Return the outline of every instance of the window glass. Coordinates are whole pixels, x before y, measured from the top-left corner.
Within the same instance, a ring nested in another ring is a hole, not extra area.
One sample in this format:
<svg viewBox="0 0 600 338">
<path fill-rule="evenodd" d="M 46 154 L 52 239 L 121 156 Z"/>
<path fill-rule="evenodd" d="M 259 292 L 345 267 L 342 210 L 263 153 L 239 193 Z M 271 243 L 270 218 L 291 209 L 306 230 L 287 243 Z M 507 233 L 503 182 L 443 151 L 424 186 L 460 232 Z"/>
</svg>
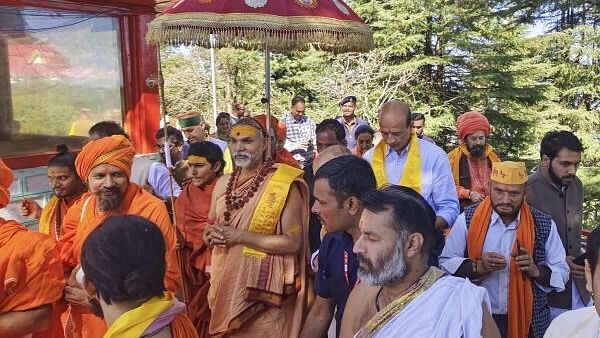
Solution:
<svg viewBox="0 0 600 338">
<path fill-rule="evenodd" d="M 0 156 L 54 151 L 57 144 L 66 144 L 72 149 L 80 148 L 87 139 L 87 131 L 94 123 L 105 120 L 111 120 L 122 123 L 122 78 L 118 18 L 107 15 L 49 10 L 37 8 L 17 8 L 0 6 Z"/>
</svg>

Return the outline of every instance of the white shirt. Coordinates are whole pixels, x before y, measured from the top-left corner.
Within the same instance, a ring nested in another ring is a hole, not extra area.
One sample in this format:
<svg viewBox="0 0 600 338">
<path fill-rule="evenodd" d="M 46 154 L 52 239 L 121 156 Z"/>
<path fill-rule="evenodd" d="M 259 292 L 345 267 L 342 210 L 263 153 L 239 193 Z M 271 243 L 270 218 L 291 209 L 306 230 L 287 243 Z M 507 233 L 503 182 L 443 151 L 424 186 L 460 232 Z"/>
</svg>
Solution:
<svg viewBox="0 0 600 338">
<path fill-rule="evenodd" d="M 550 288 L 544 287 L 536 283 L 536 285 L 545 292 L 555 291 L 559 292 L 565 290 L 565 284 L 568 280 L 570 271 L 566 262 L 566 255 L 554 221 L 552 221 L 549 236 L 545 244 L 545 253 L 546 259 L 539 263 L 548 267 L 551 271 Z M 510 225 L 505 225 L 498 214 L 494 210 L 491 216 L 490 223 L 483 247 L 483 252 L 494 252 L 503 255 L 508 263 L 512 258 L 511 254 L 515 240 L 517 227 L 520 219 L 520 213 Z M 454 274 L 465 260 L 465 252 L 468 232 L 464 212 L 457 219 L 446 240 L 445 246 L 439 258 L 440 267 L 450 273 Z M 490 297 L 492 314 L 507 314 L 508 304 L 508 294 L 509 264 L 506 264 L 504 270 L 494 271 L 485 275 L 480 285 L 486 289 Z"/>
<path fill-rule="evenodd" d="M 460 212 L 458 199 L 455 186 L 454 180 L 447 155 L 441 148 L 431 143 L 418 138 L 421 164 L 421 182 L 420 193 L 434 210 L 436 215 L 445 219 L 449 226 L 451 226 Z M 385 158 L 385 171 L 389 184 L 399 184 L 401 178 L 403 173 L 409 151 L 410 144 L 399 154 L 388 146 L 388 152 Z M 363 154 L 363 158 L 371 163 L 375 147 Z"/>
</svg>

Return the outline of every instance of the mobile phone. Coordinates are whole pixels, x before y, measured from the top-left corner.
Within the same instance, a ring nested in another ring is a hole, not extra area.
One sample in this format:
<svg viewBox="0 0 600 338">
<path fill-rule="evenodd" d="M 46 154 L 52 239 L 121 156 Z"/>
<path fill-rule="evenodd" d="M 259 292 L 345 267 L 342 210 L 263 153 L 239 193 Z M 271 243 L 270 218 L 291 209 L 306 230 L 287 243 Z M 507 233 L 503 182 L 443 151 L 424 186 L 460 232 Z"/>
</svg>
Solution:
<svg viewBox="0 0 600 338">
<path fill-rule="evenodd" d="M 585 266 L 586 253 L 583 253 L 577 257 L 573 260 L 574 263 L 581 266 Z"/>
</svg>

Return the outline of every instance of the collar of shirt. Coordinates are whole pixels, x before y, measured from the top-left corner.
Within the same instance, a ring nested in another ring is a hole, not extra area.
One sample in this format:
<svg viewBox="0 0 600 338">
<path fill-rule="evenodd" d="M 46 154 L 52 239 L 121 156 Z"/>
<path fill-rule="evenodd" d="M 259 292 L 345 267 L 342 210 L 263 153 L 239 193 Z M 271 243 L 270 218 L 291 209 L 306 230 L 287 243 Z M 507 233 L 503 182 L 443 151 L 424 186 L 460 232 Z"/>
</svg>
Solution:
<svg viewBox="0 0 600 338">
<path fill-rule="evenodd" d="M 388 146 L 387 145 L 388 151 L 386 157 L 386 158 L 390 156 L 396 156 L 400 158 L 406 157 L 410 148 L 410 141 L 409 144 L 398 154 L 395 150 Z"/>
<path fill-rule="evenodd" d="M 515 220 L 514 221 L 507 225 L 502 221 L 499 214 L 497 214 L 495 210 L 492 210 L 492 214 L 490 220 L 490 226 L 503 226 L 513 230 L 517 229 L 517 227 L 520 221 L 520 210 Z"/>
<path fill-rule="evenodd" d="M 346 121 L 342 116 L 343 124 L 346 125 L 348 127 L 352 127 L 356 125 L 357 123 L 357 119 L 355 116 L 350 122 L 346 122 Z"/>
<path fill-rule="evenodd" d="M 293 116 L 291 112 L 290 112 L 288 116 L 290 121 L 295 124 L 301 124 L 306 122 L 307 120 L 307 116 L 305 115 L 301 116 L 300 120 L 298 120 Z"/>
</svg>

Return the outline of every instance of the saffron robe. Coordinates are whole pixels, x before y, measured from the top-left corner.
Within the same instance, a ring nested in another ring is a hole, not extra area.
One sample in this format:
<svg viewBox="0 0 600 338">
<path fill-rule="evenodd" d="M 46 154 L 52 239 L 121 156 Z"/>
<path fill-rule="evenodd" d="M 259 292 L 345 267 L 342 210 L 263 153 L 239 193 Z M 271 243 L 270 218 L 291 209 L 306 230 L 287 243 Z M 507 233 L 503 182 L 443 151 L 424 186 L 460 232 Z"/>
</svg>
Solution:
<svg viewBox="0 0 600 338">
<path fill-rule="evenodd" d="M 30 231 L 19 223 L 12 221 L 6 221 L 0 217 L 0 314 L 15 311 L 23 311 L 49 304 L 53 304 L 53 310 L 63 295 L 65 281 L 57 243 L 48 235 Z M 33 334 L 32 337 L 55 338 L 64 336 L 59 314 L 53 311 L 53 315 L 45 331 Z M 0 331 L 0 338 L 13 338 L 4 335 Z"/>
<path fill-rule="evenodd" d="M 274 255 L 268 254 L 258 263 L 259 271 L 256 270 L 256 258 L 244 253 L 245 248 L 242 244 L 225 248 L 215 246 L 212 251 L 211 284 L 208 295 L 208 300 L 212 313 L 210 325 L 210 335 L 216 337 L 259 337 L 276 332 L 278 337 L 295 337 L 299 335 L 307 304 L 307 280 L 308 244 L 306 240 L 300 252 L 294 255 Z M 267 174 L 263 183 L 255 194 L 242 208 L 231 212 L 230 225 L 244 231 L 248 231 L 255 209 L 275 173 Z M 248 294 L 256 294 L 255 281 L 257 274 L 267 280 L 266 284 L 283 291 L 279 294 L 272 292 L 273 298 L 281 300 L 281 304 L 273 304 L 266 300 L 249 299 Z M 298 188 L 302 202 L 302 219 L 298 220 L 303 239 L 307 239 L 309 210 L 308 203 L 308 190 L 305 182 L 301 179 L 296 179 L 291 183 Z M 216 197 L 217 223 L 223 223 L 226 209 L 225 194 Z M 283 235 L 280 218 L 275 227 L 273 234 Z M 244 189 L 252 180 L 243 183 L 239 189 Z M 285 164 L 275 164 L 276 167 Z"/>
<path fill-rule="evenodd" d="M 200 337 L 209 337 L 208 330 L 211 315 L 207 300 L 209 285 L 209 277 L 211 261 L 211 253 L 209 248 L 204 244 L 202 236 L 208 220 L 208 215 L 210 208 L 211 196 L 217 180 L 216 179 L 212 183 L 200 188 L 192 184 L 187 184 L 176 201 L 175 206 L 176 223 L 183 239 L 184 246 L 183 251 L 185 259 L 182 268 L 182 274 L 186 281 L 185 289 L 188 311 L 188 316 L 194 325 Z"/>
<path fill-rule="evenodd" d="M 180 274 L 176 254 L 176 232 L 170 220 L 164 203 L 135 184 L 130 182 L 120 208 L 116 211 L 109 214 L 100 211 L 96 196 L 91 193 L 85 193 L 79 201 L 69 209 L 63 223 L 61 236 L 59 240 L 61 253 L 61 258 L 66 271 L 71 271 L 80 264 L 80 255 L 83 244 L 88 235 L 107 217 L 111 215 L 135 215 L 143 217 L 156 224 L 164 235 L 166 246 L 166 252 L 165 256 L 166 262 L 165 286 L 168 290 L 176 292 L 180 286 Z M 106 330 L 106 325 L 102 319 L 94 315 L 87 309 L 77 305 L 71 305 L 71 316 L 73 324 L 73 334 L 78 338 L 102 338 Z"/>
</svg>

